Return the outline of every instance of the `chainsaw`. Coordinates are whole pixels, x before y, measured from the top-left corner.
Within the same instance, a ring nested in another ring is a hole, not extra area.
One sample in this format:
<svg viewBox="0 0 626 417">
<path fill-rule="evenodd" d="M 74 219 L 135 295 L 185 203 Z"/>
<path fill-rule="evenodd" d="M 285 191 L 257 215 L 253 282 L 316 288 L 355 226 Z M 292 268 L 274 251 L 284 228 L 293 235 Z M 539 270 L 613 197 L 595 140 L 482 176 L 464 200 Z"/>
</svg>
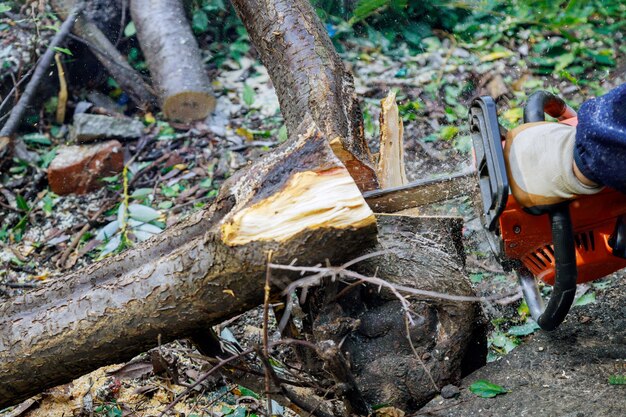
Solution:
<svg viewBox="0 0 626 417">
<path fill-rule="evenodd" d="M 613 189 L 605 188 L 599 194 L 584 196 L 559 204 L 529 211 L 520 206 L 510 192 L 503 150 L 503 142 L 506 131 L 498 122 L 495 102 L 489 97 L 479 97 L 472 102 L 469 113 L 475 170 L 469 173 L 458 174 L 435 179 L 418 181 L 394 188 L 367 192 L 363 195 L 372 209 L 379 212 L 393 212 L 441 201 L 463 195 L 478 188 L 482 224 L 488 232 L 490 244 L 498 260 L 506 271 L 515 271 L 532 317 L 543 330 L 552 331 L 563 322 L 574 300 L 577 284 L 598 279 L 626 267 L 626 195 Z M 576 113 L 560 98 L 548 92 L 538 91 L 530 96 L 524 110 L 524 123 L 545 121 L 545 113 L 555 118 L 560 122 L 574 126 L 577 122 Z M 538 280 L 553 286 L 550 299 L 545 306 L 537 284 Z"/>
</svg>

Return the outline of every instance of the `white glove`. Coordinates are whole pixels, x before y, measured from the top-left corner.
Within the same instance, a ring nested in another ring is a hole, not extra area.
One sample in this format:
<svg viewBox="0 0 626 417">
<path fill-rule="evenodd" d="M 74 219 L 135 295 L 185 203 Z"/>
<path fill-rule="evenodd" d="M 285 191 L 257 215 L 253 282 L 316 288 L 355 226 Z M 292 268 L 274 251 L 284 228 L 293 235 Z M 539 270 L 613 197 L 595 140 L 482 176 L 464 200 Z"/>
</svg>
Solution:
<svg viewBox="0 0 626 417">
<path fill-rule="evenodd" d="M 545 122 L 523 124 L 507 133 L 504 153 L 511 190 L 515 198 L 520 205 L 527 208 L 553 205 L 574 198 L 579 195 L 598 193 L 603 187 L 583 183 L 575 174 L 576 169 L 573 158 L 576 128 L 564 124 Z"/>
</svg>

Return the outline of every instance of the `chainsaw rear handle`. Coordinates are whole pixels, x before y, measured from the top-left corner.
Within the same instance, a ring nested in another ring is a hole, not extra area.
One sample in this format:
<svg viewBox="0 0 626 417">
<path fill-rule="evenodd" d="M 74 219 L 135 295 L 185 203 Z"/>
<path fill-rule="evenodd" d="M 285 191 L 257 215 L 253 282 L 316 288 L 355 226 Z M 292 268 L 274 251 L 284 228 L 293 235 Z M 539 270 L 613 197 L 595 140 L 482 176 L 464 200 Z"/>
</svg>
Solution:
<svg viewBox="0 0 626 417">
<path fill-rule="evenodd" d="M 527 274 L 523 273 L 520 276 L 523 291 L 532 316 L 543 330 L 552 331 L 562 323 L 570 309 L 574 300 L 576 290 L 577 276 L 576 256 L 573 230 L 568 202 L 542 207 L 541 214 L 547 213 L 550 220 L 554 253 L 555 273 L 555 281 L 551 297 L 545 309 L 536 284 L 534 277 L 530 276 L 532 282 L 527 278 Z M 576 116 L 575 112 L 560 98 L 550 93 L 543 91 L 538 91 L 531 95 L 524 110 L 524 119 L 525 123 L 545 121 L 545 112 L 560 120 Z"/>
<path fill-rule="evenodd" d="M 527 103 L 524 109 L 524 123 L 538 122 L 545 121 L 545 113 L 561 121 L 569 118 L 576 117 L 576 112 L 565 103 L 563 99 L 549 92 L 540 90 L 535 92 L 528 98 Z"/>
</svg>

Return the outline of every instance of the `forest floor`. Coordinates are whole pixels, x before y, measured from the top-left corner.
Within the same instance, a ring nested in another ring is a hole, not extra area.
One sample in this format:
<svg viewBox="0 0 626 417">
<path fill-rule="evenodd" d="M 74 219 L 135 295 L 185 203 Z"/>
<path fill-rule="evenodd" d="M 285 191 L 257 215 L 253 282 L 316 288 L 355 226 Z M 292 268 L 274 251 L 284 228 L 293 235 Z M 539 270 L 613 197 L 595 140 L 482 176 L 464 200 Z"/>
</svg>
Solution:
<svg viewBox="0 0 626 417">
<path fill-rule="evenodd" d="M 126 199 L 159 212 L 150 223 L 161 230 L 210 204 L 222 182 L 238 169 L 287 140 L 273 86 L 253 49 L 231 47 L 224 58 L 209 65 L 218 102 L 215 113 L 204 122 L 185 125 L 164 122 L 158 114 L 127 110 L 127 114 L 145 123 L 144 135 L 138 140 L 124 143 L 130 187 L 123 189 L 122 174 L 107 178 L 101 190 L 84 195 L 59 196 L 50 191 L 44 174 L 59 145 L 66 143 L 71 117 L 61 124 L 52 122 L 56 104 L 54 95 L 35 105 L 20 137 L 37 156 L 36 164 L 18 161 L 0 177 L 0 298 L 10 298 L 126 248 L 134 242 L 103 235 L 102 230 L 117 219 Z M 468 133 L 467 110 L 471 98 L 485 94 L 497 97 L 501 122 L 507 129 L 521 122 L 522 105 L 529 94 L 540 88 L 559 93 L 576 109 L 586 98 L 598 95 L 626 80 L 620 61 L 601 66 L 604 57 L 564 50 L 564 40 L 550 28 L 536 29 L 514 28 L 515 37 L 496 24 L 490 31 L 506 35 L 484 42 L 470 42 L 440 31 L 422 40 L 419 51 L 404 42 L 393 43 L 374 31 L 335 37 L 343 58 L 355 78 L 356 91 L 362 101 L 366 133 L 373 151 L 377 152 L 379 103 L 391 89 L 396 91 L 405 126 L 405 152 L 409 179 L 430 178 L 467 169 L 471 164 L 471 145 Z M 72 415 L 87 410 L 94 397 L 99 405 L 91 411 L 100 416 L 158 415 L 207 365 L 188 342 L 181 341 L 158 349 L 170 369 L 157 372 L 146 354 L 131 367 L 109 366 L 44 395 L 43 405 L 18 413 L 8 410 L 0 416 Z M 468 196 L 433 207 L 436 212 L 464 216 L 468 275 L 479 296 L 514 292 L 517 280 L 496 263 Z M 526 355 L 525 344 L 535 336 L 543 341 L 548 335 L 534 336 L 538 330 L 519 296 L 504 305 L 485 303 L 484 310 L 490 322 L 489 360 L 505 366 L 512 355 Z M 222 378 L 200 385 L 195 393 L 174 408 L 185 415 L 251 415 L 262 406 L 258 394 Z M 618 274 L 580 288 L 575 315 L 559 334 L 573 330 L 579 339 L 586 337 L 588 325 L 580 324 L 582 315 L 599 324 L 621 306 L 609 301 L 624 279 Z M 81 102 L 95 102 L 113 112 L 124 112 L 124 93 L 105 81 L 106 88 L 73 88 L 68 110 L 77 109 Z M 259 311 L 253 311 L 219 329 L 226 342 L 250 344 L 260 336 Z M 16 23 L 26 16 L 6 16 L 0 20 L 0 37 L 8 63 L 20 59 L 17 44 L 29 32 Z M 469 402 L 478 410 L 488 401 L 463 390 L 460 401 Z M 596 39 L 581 32 L 578 48 L 591 48 Z M 17 66 L 5 65 L 3 81 L 18 73 Z M 624 46 L 616 35 L 613 56 L 623 54 Z M 471 415 L 442 413 L 440 402 L 429 415 Z M 626 357 L 613 342 L 615 360 Z M 509 408 L 511 412 L 492 415 L 516 415 L 521 408 Z M 141 58 L 130 53 L 130 60 L 139 66 Z M 172 368 L 180 377 L 177 385 L 171 378 Z M 127 39 L 129 51 L 133 51 L 132 40 Z M 232 45 L 246 43 L 245 36 Z M 550 53 L 563 48 L 561 55 Z M 583 67 L 577 74 L 572 67 Z"/>
</svg>

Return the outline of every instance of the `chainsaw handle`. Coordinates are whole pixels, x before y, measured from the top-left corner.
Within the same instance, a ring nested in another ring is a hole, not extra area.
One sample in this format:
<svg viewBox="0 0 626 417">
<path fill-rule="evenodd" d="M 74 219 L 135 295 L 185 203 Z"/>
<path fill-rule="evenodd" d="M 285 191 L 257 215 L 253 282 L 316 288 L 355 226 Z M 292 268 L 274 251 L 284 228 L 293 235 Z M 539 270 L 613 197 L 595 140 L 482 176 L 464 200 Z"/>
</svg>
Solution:
<svg viewBox="0 0 626 417">
<path fill-rule="evenodd" d="M 551 297 L 545 309 L 534 276 L 524 268 L 518 272 L 523 292 L 532 316 L 542 329 L 548 331 L 553 330 L 562 323 L 570 309 L 573 302 L 576 290 L 577 274 L 576 257 L 572 224 L 568 204 L 560 204 L 549 208 L 548 213 L 550 218 L 554 251 L 555 281 Z"/>
<path fill-rule="evenodd" d="M 572 108 L 567 105 L 563 99 L 553 94 L 546 91 L 539 90 L 531 94 L 524 109 L 524 123 L 539 122 L 545 121 L 545 115 L 546 113 L 552 117 L 556 118 L 560 121 L 573 117 L 576 117 L 576 113 Z"/>
</svg>

